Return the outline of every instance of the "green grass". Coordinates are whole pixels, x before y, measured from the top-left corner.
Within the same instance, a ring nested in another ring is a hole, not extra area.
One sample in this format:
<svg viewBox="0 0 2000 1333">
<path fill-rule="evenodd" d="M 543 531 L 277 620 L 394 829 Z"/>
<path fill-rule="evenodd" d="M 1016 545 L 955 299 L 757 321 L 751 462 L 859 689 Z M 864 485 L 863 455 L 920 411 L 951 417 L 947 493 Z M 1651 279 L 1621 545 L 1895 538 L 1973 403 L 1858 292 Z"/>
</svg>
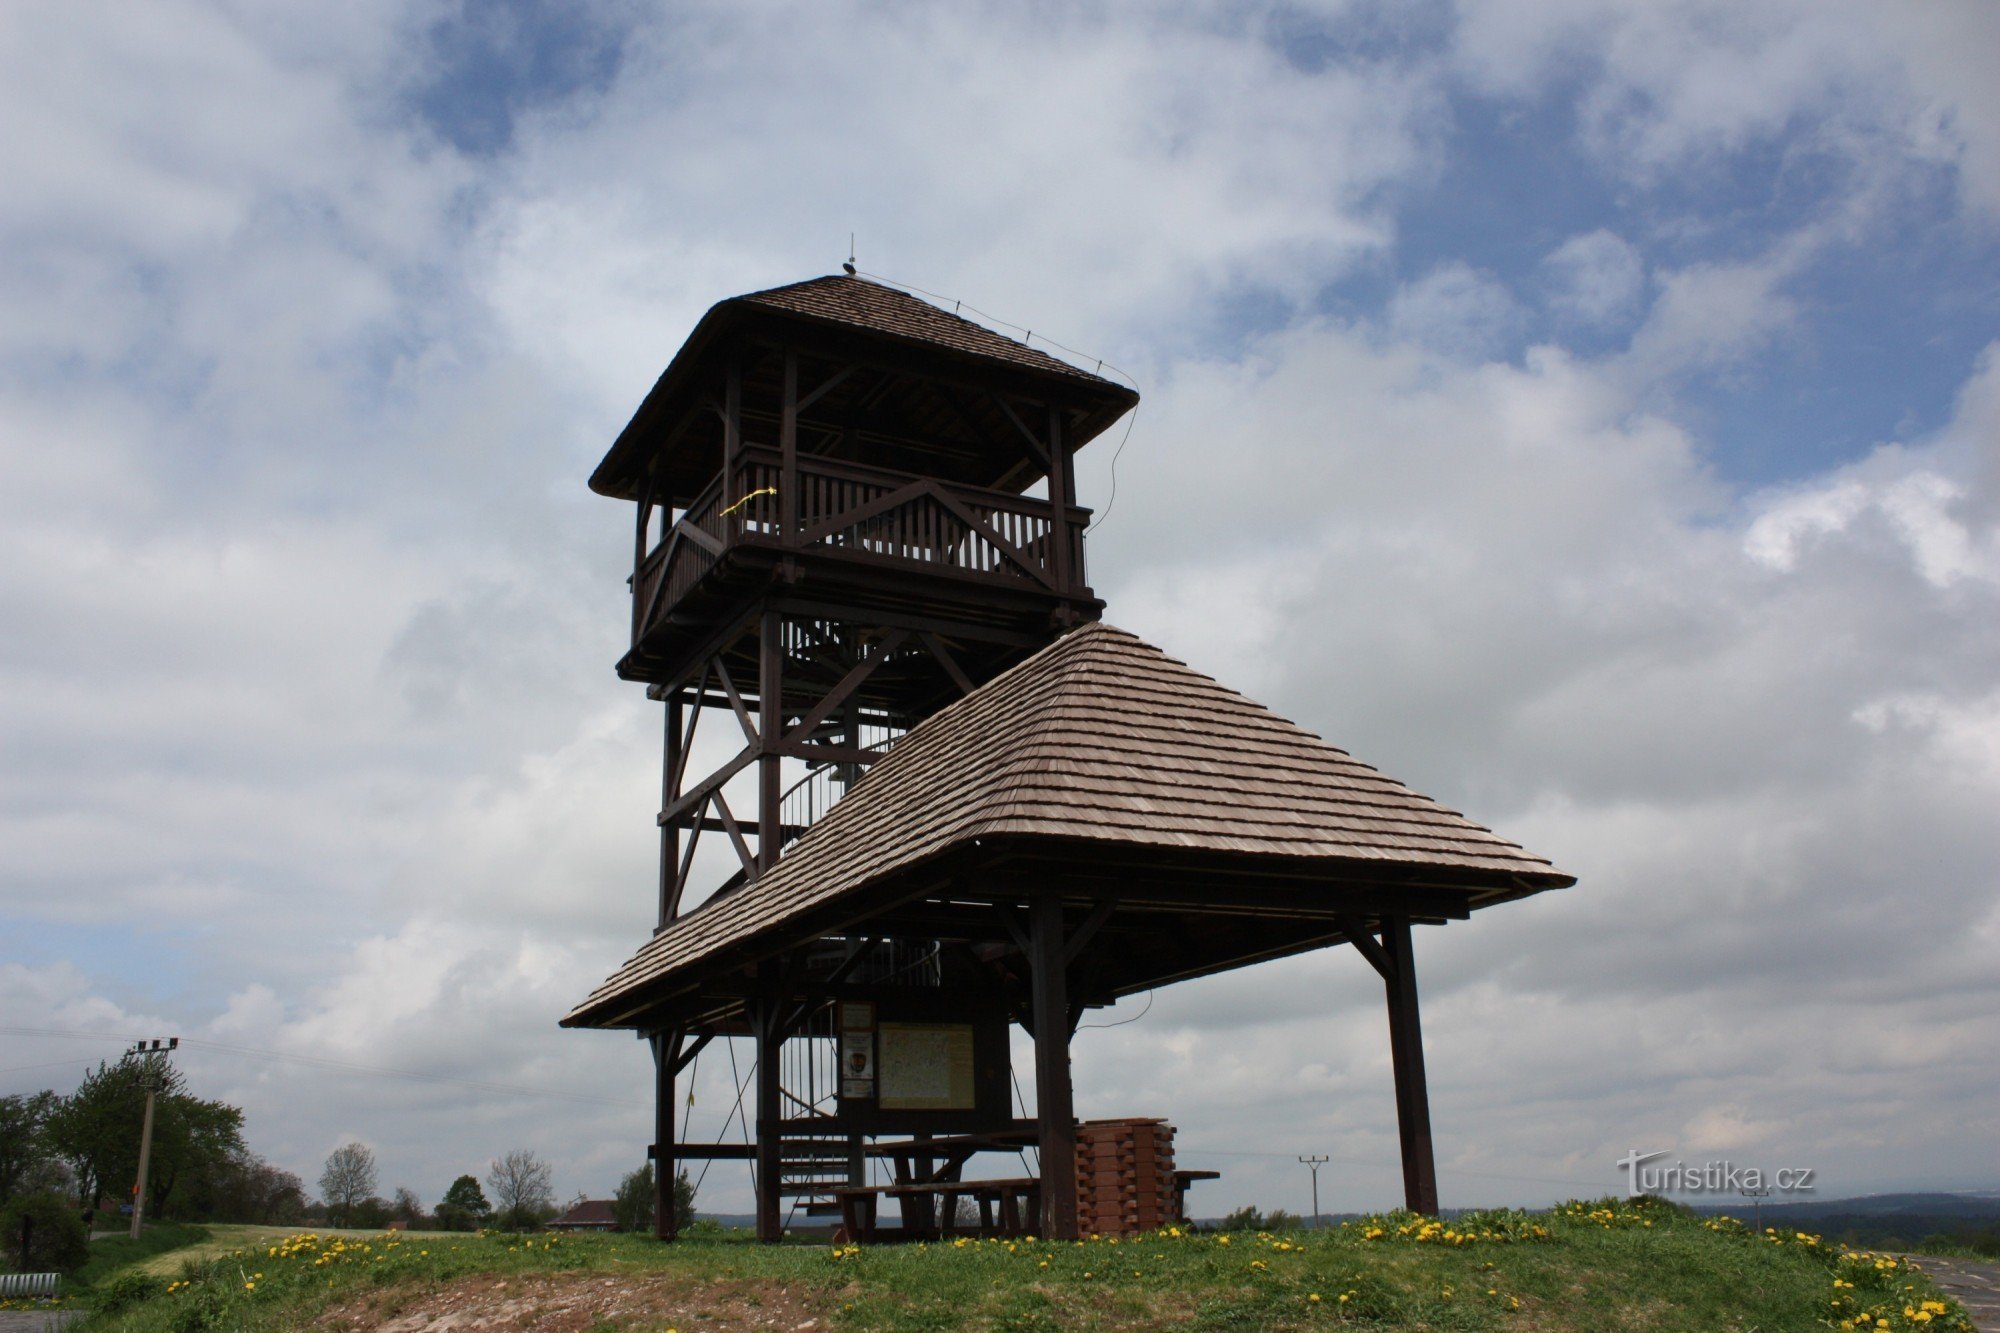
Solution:
<svg viewBox="0 0 2000 1333">
<path fill-rule="evenodd" d="M 1023 1241 L 880 1247 L 758 1246 L 737 1235 L 709 1233 L 666 1247 L 636 1236 L 330 1236 L 259 1243 L 205 1259 L 171 1282 L 143 1274 L 110 1283 L 88 1329 L 154 1330 L 370 1327 L 394 1316 L 456 1313 L 472 1322 L 527 1327 L 544 1318 L 606 1331 L 776 1322 L 856 1329 L 1058 1329 L 1387 1327 L 1441 1330 L 1788 1330 L 1867 1326 L 1967 1330 L 1972 1326 L 1905 1262 L 1853 1251 L 1796 1233 L 1755 1235 L 1732 1221 L 1704 1221 L 1663 1205 L 1617 1201 L 1538 1213 L 1494 1212 L 1440 1222 L 1397 1213 L 1320 1232 L 1171 1234 L 1067 1244 Z"/>
<path fill-rule="evenodd" d="M 301 1233 L 301 1228 L 243 1224 L 210 1224 L 186 1229 L 199 1233 L 194 1239 L 179 1246 L 155 1247 L 142 1262 L 130 1266 L 137 1271 L 170 1279 L 180 1277 L 191 1266 L 200 1266 L 235 1252 L 269 1248 Z M 315 1233 L 327 1239 L 344 1238 L 349 1241 L 377 1239 L 381 1232 L 328 1228 Z M 403 1234 L 415 1237 L 449 1237 L 451 1232 L 412 1232 Z M 106 1242 L 93 1242 L 93 1268 L 96 1263 L 95 1249 Z"/>
<path fill-rule="evenodd" d="M 126 1269 L 158 1260 L 160 1256 L 182 1254 L 210 1239 L 210 1228 L 186 1223 L 147 1223 L 137 1241 L 124 1234 L 103 1237 L 90 1243 L 90 1258 L 84 1267 L 65 1281 L 65 1287 L 73 1289 L 87 1289 Z"/>
</svg>

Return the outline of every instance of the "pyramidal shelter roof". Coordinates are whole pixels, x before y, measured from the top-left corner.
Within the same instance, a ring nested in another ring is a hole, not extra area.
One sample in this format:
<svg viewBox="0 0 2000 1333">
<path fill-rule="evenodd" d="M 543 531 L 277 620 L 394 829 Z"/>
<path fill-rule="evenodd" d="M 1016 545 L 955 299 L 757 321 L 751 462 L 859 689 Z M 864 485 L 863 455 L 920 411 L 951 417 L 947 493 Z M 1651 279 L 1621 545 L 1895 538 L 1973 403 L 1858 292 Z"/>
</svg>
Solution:
<svg viewBox="0 0 2000 1333">
<path fill-rule="evenodd" d="M 1463 889 L 1469 908 L 1575 883 L 1551 863 L 1433 801 L 1121 629 L 1100 622 L 1085 625 L 916 726 L 760 878 L 669 923 L 562 1021 L 567 1026 L 620 1026 L 641 994 L 676 987 L 724 960 L 795 944 L 798 929 L 914 869 L 985 839 L 1038 844 L 1048 849 L 1218 858 L 1244 869 L 1322 870 L 1331 878 Z"/>
</svg>

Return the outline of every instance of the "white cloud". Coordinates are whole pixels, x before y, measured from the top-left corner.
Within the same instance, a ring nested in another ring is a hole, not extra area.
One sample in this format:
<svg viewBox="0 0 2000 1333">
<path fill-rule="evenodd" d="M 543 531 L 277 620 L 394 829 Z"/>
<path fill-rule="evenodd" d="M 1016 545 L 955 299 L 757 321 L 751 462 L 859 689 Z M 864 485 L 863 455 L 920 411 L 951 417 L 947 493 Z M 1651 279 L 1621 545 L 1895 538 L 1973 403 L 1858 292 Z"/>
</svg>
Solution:
<svg viewBox="0 0 2000 1333">
<path fill-rule="evenodd" d="M 1654 0 L 1640 5 L 1606 0 L 1471 0 L 1459 6 L 1454 61 L 1475 87 L 1517 99 L 1580 81 L 1580 136 L 1610 172 L 1656 184 L 1678 170 L 1710 170 L 1739 148 L 1788 138 L 1856 160 L 1895 158 L 1952 165 L 1967 202 L 1990 213 L 2000 195 L 2000 103 L 1987 76 L 1990 54 L 2000 37 L 2000 17 L 1978 0 L 1948 0 L 1908 11 L 1889 11 L 1855 0 L 1792 0 L 1747 7 L 1716 0 Z"/>
<path fill-rule="evenodd" d="M 1524 312 L 1503 284 L 1463 263 L 1455 262 L 1440 266 L 1396 291 L 1387 306 L 1387 331 L 1392 340 L 1475 361 L 1504 352 L 1524 320 Z"/>
<path fill-rule="evenodd" d="M 1601 229 L 1571 237 L 1542 261 L 1552 277 L 1547 300 L 1563 316 L 1590 327 L 1623 319 L 1634 310 L 1642 294 L 1645 278 L 1644 264 L 1636 248 L 1613 232 Z"/>
<path fill-rule="evenodd" d="M 0 906 L 11 927 L 0 992 L 10 1023 L 112 1034 L 182 1032 L 197 1088 L 247 1107 L 252 1145 L 309 1180 L 344 1135 L 427 1196 L 514 1146 L 557 1157 L 559 1189 L 606 1190 L 648 1142 L 645 1051 L 631 1039 L 553 1027 L 650 925 L 658 712 L 610 674 L 622 629 L 626 518 L 581 488 L 594 458 L 709 301 L 832 268 L 855 230 L 864 267 L 925 282 L 1143 372 L 1148 405 L 1120 467 L 1117 512 L 1091 539 L 1093 577 L 1118 621 L 1585 876 L 1582 885 L 1421 936 L 1433 1083 L 1451 1202 L 1582 1193 L 1634 1145 L 1815 1153 L 1833 1189 L 1954 1181 L 1963 1145 L 1991 1138 L 2000 690 L 1996 689 L 2000 372 L 1982 364 L 1943 430 L 1745 497 L 1718 478 L 1684 380 L 1717 373 L 1745 385 L 1817 315 L 1794 287 L 1845 238 L 1840 209 L 1702 261 L 1642 228 L 1579 220 L 1508 238 L 1571 327 L 1634 331 L 1627 351 L 1593 360 L 1554 342 L 1515 355 L 1523 310 L 1483 257 L 1449 255 L 1347 319 L 1320 314 L 1327 284 L 1395 272 L 1399 199 L 1441 177 L 1466 86 L 1515 108 L 1582 79 L 1569 167 L 1603 189 L 1699 187 L 1755 143 L 1953 169 L 1966 199 L 1993 198 L 1995 129 L 1975 10 L 1934 4 L 1906 24 L 1856 6 L 1608 5 L 1468 5 L 1452 47 L 1304 67 L 1223 17 L 705 6 L 637 17 L 617 80 L 522 117 L 509 154 L 467 162 L 404 118 L 432 9 L 163 5 L 114 23 L 72 6 L 11 6 L 0 20 L 8 178 L 0 246 L 0 747 Z M 1200 1206 L 1303 1204 L 1296 1151 L 1344 1159 L 1330 1207 L 1392 1203 L 1394 1134 L 1377 979 L 1343 952 L 1162 991 L 1144 1020 L 1079 1037 L 1080 1098 L 1088 1113 L 1164 1113 L 1230 1174 Z M 697 1133 L 719 1134 L 734 1091 L 720 1047 L 697 1079 Z M 8 1037 L 7 1067 L 111 1045 Z M 1080 458 L 1086 498 L 1108 495 L 1109 440 Z M 744 1202 L 733 1171 L 704 1186 L 710 1207 Z M 1247 1136 L 1275 1155 L 1220 1157 Z"/>
</svg>

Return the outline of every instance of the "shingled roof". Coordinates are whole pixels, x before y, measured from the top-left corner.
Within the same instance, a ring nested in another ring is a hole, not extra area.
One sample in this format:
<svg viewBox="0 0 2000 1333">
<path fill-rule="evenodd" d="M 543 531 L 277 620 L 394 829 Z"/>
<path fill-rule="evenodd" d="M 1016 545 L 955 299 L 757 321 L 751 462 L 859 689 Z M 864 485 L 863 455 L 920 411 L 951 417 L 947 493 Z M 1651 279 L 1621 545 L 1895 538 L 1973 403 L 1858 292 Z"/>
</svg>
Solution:
<svg viewBox="0 0 2000 1333">
<path fill-rule="evenodd" d="M 1137 404 L 1137 392 L 893 287 L 856 276 L 836 274 L 729 298 L 712 305 L 656 382 L 591 477 L 590 486 L 600 494 L 639 499 L 642 470 L 662 442 L 658 436 L 717 383 L 720 372 L 709 359 L 737 333 L 783 338 L 804 334 L 830 356 L 866 354 L 871 360 L 883 357 L 913 373 L 950 377 L 961 375 L 1004 385 L 1071 410 L 1071 447 L 1079 447 Z M 714 464 L 705 462 L 694 485 L 705 484 Z M 822 411 L 842 401 L 838 391 L 821 402 Z"/>
<path fill-rule="evenodd" d="M 567 1026 L 615 1025 L 635 995 L 686 981 L 720 956 L 765 939 L 777 948 L 801 922 L 978 839 L 1028 841 L 1061 847 L 1226 856 L 1246 866 L 1280 864 L 1397 884 L 1441 885 L 1468 890 L 1468 908 L 1574 882 L 1550 863 L 1401 784 L 1123 630 L 1099 622 L 1084 626 L 918 725 L 760 879 L 669 924 L 562 1021 Z"/>
<path fill-rule="evenodd" d="M 951 349 L 957 352 L 1125 390 L 1112 382 L 925 301 L 902 290 L 855 276 L 832 275 L 744 295 L 733 301 L 763 306 Z"/>
</svg>

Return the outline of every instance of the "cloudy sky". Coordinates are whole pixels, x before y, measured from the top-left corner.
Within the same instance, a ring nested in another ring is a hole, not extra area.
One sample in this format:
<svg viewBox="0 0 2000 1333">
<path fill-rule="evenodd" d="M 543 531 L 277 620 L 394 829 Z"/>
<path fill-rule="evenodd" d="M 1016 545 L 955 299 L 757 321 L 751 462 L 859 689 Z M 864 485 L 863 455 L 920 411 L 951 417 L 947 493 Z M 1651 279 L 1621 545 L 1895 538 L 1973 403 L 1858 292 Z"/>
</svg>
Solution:
<svg viewBox="0 0 2000 1333">
<path fill-rule="evenodd" d="M 605 1194 L 644 1152 L 648 1061 L 631 1038 L 554 1026 L 649 928 L 659 712 L 610 672 L 627 625 L 628 515 L 583 479 L 703 310 L 718 298 L 833 271 L 854 242 L 862 268 L 966 303 L 1129 371 L 1145 401 L 1113 476 L 1111 437 L 1080 456 L 1094 582 L 1115 621 L 1559 863 L 1580 886 L 1418 936 L 1443 1201 L 1535 1203 L 1615 1189 L 1627 1150 L 1818 1170 L 1821 1195 L 2000 1184 L 2000 83 L 2000 12 L 1979 0 L 1083 5 L 657 4 L 20 2 L 0 15 L 0 758 L 0 1093 L 60 1088 L 134 1037 L 179 1035 L 194 1089 L 244 1106 L 253 1148 L 309 1180 L 346 1137 L 426 1198 L 517 1146 L 552 1160 L 560 1194 Z M 1096 1017 L 1076 1045 L 1083 1113 L 1168 1116 L 1188 1164 L 1224 1170 L 1198 1207 L 1306 1205 L 1309 1152 L 1329 1210 L 1399 1202 L 1385 1022 L 1373 972 L 1344 950 L 1171 989 Z M 695 1133 L 720 1132 L 733 1084 L 718 1052 L 696 1080 Z M 747 1205 L 741 1168 L 716 1168 L 703 1207 Z"/>
</svg>

